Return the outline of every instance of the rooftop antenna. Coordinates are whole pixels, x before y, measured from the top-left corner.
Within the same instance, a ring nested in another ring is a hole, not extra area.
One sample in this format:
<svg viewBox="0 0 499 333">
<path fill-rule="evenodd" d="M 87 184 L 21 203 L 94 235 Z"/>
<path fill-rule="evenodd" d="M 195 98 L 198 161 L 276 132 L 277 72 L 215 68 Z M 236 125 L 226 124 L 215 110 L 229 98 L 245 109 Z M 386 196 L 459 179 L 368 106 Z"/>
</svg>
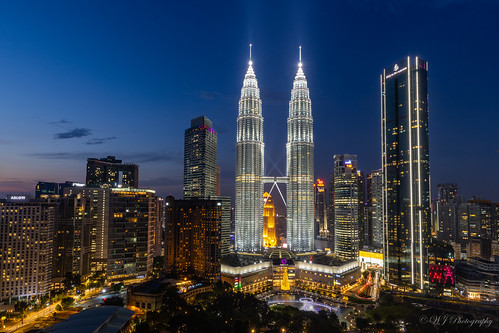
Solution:
<svg viewBox="0 0 499 333">
<path fill-rule="evenodd" d="M 303 47 L 299 46 L 299 63 L 298 65 L 301 69 L 302 65 L 302 61 L 301 52 L 302 48 Z"/>
<path fill-rule="evenodd" d="M 251 58 L 252 52 L 251 54 L 252 48 L 252 44 L 249 44 L 249 63 L 251 66 L 252 62 Z"/>
</svg>

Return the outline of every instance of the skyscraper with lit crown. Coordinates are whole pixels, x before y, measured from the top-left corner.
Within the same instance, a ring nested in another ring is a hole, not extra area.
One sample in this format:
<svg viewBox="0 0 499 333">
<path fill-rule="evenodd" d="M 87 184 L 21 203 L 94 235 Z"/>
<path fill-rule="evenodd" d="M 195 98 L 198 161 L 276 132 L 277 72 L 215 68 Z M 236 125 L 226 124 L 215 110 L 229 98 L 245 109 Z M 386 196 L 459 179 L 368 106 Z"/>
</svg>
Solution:
<svg viewBox="0 0 499 333">
<path fill-rule="evenodd" d="M 262 105 L 257 80 L 252 65 L 250 48 L 250 59 L 248 68 L 244 79 L 239 102 L 239 109 L 237 121 L 236 166 L 236 189 L 235 212 L 235 234 L 236 250 L 241 251 L 259 251 L 262 247 L 263 221 L 263 204 L 262 195 L 264 191 L 262 179 L 264 172 L 264 151 Z"/>
<path fill-rule="evenodd" d="M 426 289 L 428 281 L 427 249 L 430 238 L 430 183 L 428 117 L 428 98 L 427 83 L 428 63 L 420 58 L 407 58 L 384 70 L 380 77 L 381 89 L 382 148 L 384 223 L 384 275 L 389 283 L 411 288 Z"/>
<path fill-rule="evenodd" d="M 287 174 L 288 178 L 287 193 L 287 237 L 289 249 L 296 251 L 309 251 L 314 249 L 314 164 L 313 121 L 311 110 L 311 100 L 309 96 L 309 91 L 301 60 L 301 46 L 300 48 L 300 60 L 298 64 L 298 70 L 294 80 L 289 105 L 288 130 L 288 141 L 286 146 L 287 156 Z"/>
</svg>

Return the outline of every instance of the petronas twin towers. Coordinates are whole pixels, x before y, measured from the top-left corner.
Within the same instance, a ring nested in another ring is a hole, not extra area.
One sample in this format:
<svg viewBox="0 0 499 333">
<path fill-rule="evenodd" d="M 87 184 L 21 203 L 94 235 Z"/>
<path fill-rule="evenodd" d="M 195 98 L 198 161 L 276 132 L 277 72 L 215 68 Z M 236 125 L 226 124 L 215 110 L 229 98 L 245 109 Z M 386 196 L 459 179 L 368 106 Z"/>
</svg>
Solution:
<svg viewBox="0 0 499 333">
<path fill-rule="evenodd" d="M 264 176 L 264 151 L 262 105 L 258 83 L 254 72 L 250 54 L 249 66 L 243 82 L 239 104 L 239 111 L 237 121 L 236 166 L 235 242 L 237 251 L 252 252 L 263 250 L 263 205 L 264 182 L 278 182 L 287 184 L 287 244 L 291 250 L 300 252 L 314 250 L 314 202 L 313 173 L 314 167 L 313 120 L 311 112 L 311 102 L 306 78 L 302 67 L 300 46 L 300 59 L 291 94 L 291 99 L 289 103 L 288 132 L 286 148 L 287 158 L 287 177 Z"/>
</svg>

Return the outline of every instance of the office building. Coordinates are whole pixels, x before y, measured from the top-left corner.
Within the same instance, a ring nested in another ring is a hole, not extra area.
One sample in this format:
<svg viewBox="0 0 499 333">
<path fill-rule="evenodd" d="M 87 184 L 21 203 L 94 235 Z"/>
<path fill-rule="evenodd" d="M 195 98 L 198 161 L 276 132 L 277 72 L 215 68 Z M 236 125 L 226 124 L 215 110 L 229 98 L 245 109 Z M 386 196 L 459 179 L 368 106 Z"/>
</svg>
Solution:
<svg viewBox="0 0 499 333">
<path fill-rule="evenodd" d="M 334 253 L 340 258 L 346 260 L 355 260 L 358 258 L 359 248 L 359 185 L 357 167 L 357 155 L 342 154 L 340 155 L 334 155 L 334 173 L 333 188 L 330 190 L 333 191 L 334 216 L 335 220 L 335 232 Z"/>
<path fill-rule="evenodd" d="M 191 120 L 191 127 L 185 130 L 184 151 L 184 199 L 193 198 L 206 198 L 217 194 L 217 134 L 214 130 L 211 120 L 204 116 L 202 116 Z"/>
<path fill-rule="evenodd" d="M 166 232 L 165 239 L 166 243 L 165 256 L 165 272 L 180 277 L 192 275 L 214 282 L 220 278 L 222 211 L 222 202 L 218 200 L 201 199 L 175 200 L 173 196 L 168 196 L 165 201 Z"/>
<path fill-rule="evenodd" d="M 359 249 L 362 249 L 364 246 L 368 246 L 370 241 L 369 236 L 369 229 L 367 225 L 367 217 L 366 194 L 366 180 L 365 175 L 363 171 L 357 170 L 358 192 L 358 215 L 359 237 Z"/>
<path fill-rule="evenodd" d="M 57 195 L 62 196 L 65 188 L 70 187 L 81 187 L 85 186 L 85 184 L 69 181 L 63 183 L 45 182 L 38 182 L 35 188 L 35 198 L 39 198 L 43 196 L 48 196 L 46 195 L 52 196 Z"/>
<path fill-rule="evenodd" d="M 230 252 L 231 234 L 231 220 L 232 220 L 231 216 L 232 212 L 231 201 L 231 197 L 227 196 L 209 196 L 208 199 L 211 200 L 215 200 L 221 204 L 221 235 L 220 233 L 221 241 L 221 255 L 228 254 Z"/>
<path fill-rule="evenodd" d="M 286 148 L 287 164 L 287 175 L 288 179 L 287 188 L 287 241 L 290 249 L 298 252 L 314 250 L 314 154 L 313 131 L 313 119 L 311 109 L 311 101 L 301 58 L 301 46 L 300 49 L 300 57 L 296 74 L 291 92 L 291 99 L 289 103 L 288 134 Z"/>
<path fill-rule="evenodd" d="M 262 179 L 264 172 L 264 151 L 262 105 L 257 79 L 252 66 L 251 56 L 244 80 L 239 103 L 239 109 L 237 121 L 236 163 L 235 216 L 235 243 L 237 251 L 257 251 L 262 248 L 263 220 L 263 204 L 262 195 L 264 191 Z"/>
<path fill-rule="evenodd" d="M 155 197 L 155 214 L 154 219 L 155 217 L 154 229 L 149 231 L 153 233 L 154 244 L 153 249 L 153 257 L 163 256 L 163 239 L 164 235 L 165 215 L 164 207 L 165 205 L 164 199 L 160 197 Z"/>
<path fill-rule="evenodd" d="M 10 196 L 6 199 L 0 200 L 0 300 L 9 303 L 24 298 L 28 299 L 45 295 L 51 290 L 52 258 L 54 224 L 56 219 L 57 202 L 52 199 L 42 200 L 31 200 L 25 196 Z"/>
<path fill-rule="evenodd" d="M 368 233 L 368 237 L 371 241 L 369 245 L 377 248 L 381 248 L 383 243 L 383 191 L 382 187 L 383 183 L 382 177 L 383 177 L 381 168 L 380 170 L 371 171 L 367 177 L 367 201 L 368 213 L 367 217 Z"/>
<path fill-rule="evenodd" d="M 324 180 L 318 179 L 314 185 L 314 202 L 315 230 L 316 228 L 315 236 L 327 237 L 330 235 L 329 231 L 327 215 L 327 211 L 326 190 Z"/>
<path fill-rule="evenodd" d="M 428 63 L 418 58 L 407 58 L 384 70 L 380 78 L 381 87 L 382 157 L 384 188 L 384 208 L 385 226 L 384 249 L 384 276 L 390 284 L 421 290 L 426 289 L 428 280 L 427 247 L 430 237 L 430 184 L 428 130 L 428 106 L 427 77 Z"/>
<path fill-rule="evenodd" d="M 454 242 L 458 241 L 458 234 L 459 230 L 458 225 L 458 206 L 461 200 L 457 195 L 458 188 L 456 184 L 445 183 L 447 184 L 437 184 L 437 195 L 436 202 L 434 202 L 436 223 L 437 228 L 436 232 L 438 240 L 445 241 Z"/>
<path fill-rule="evenodd" d="M 86 185 L 90 187 L 108 187 L 112 188 L 117 187 L 123 187 L 138 188 L 139 181 L 138 177 L 139 177 L 138 165 L 134 164 L 123 164 L 122 160 L 118 160 L 113 156 L 108 156 L 105 158 L 98 159 L 94 158 L 88 158 L 87 162 Z"/>
</svg>

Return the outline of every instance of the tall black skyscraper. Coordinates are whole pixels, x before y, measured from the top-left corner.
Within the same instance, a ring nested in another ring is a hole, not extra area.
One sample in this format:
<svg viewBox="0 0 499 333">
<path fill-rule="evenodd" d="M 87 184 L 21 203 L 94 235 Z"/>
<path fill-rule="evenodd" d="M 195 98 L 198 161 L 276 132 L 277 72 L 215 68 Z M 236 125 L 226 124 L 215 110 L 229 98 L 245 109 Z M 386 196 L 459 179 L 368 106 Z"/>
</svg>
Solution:
<svg viewBox="0 0 499 333">
<path fill-rule="evenodd" d="M 217 134 L 213 129 L 212 123 L 205 115 L 191 120 L 191 127 L 185 130 L 184 153 L 184 199 L 193 198 L 204 198 L 217 195 Z"/>
<path fill-rule="evenodd" d="M 384 252 L 384 274 L 390 283 L 422 290 L 426 287 L 428 279 L 427 260 L 427 247 L 430 237 L 429 227 L 430 223 L 430 182 L 428 128 L 427 62 L 420 59 L 409 57 L 384 70 L 381 79 L 382 159 L 384 182 L 384 217 L 385 229 Z"/>
<path fill-rule="evenodd" d="M 92 187 L 107 187 L 114 188 L 119 187 L 128 188 L 126 187 L 134 188 L 138 188 L 138 165 L 134 164 L 123 164 L 122 160 L 118 160 L 113 156 L 108 156 L 105 158 L 98 159 L 94 158 L 87 158 L 87 164 L 86 185 Z"/>
</svg>

